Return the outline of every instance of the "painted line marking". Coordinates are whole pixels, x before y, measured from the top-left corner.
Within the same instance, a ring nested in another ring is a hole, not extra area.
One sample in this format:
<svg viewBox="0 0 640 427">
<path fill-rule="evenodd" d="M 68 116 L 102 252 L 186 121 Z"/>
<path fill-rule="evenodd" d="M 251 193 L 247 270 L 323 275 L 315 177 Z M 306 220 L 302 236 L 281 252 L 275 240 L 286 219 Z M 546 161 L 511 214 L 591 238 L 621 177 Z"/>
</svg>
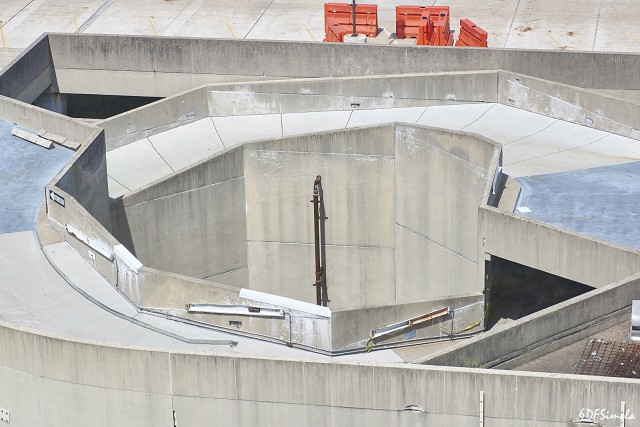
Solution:
<svg viewBox="0 0 640 427">
<path fill-rule="evenodd" d="M 233 38 L 237 38 L 236 34 L 231 25 L 228 21 L 225 21 L 227 27 Z"/>
<path fill-rule="evenodd" d="M 630 34 L 626 32 L 625 33 L 626 37 L 627 36 L 632 40 L 639 45 L 640 45 L 640 41 Z"/>
<path fill-rule="evenodd" d="M 152 32 L 154 36 L 158 36 L 158 33 L 156 27 L 154 23 L 154 19 L 153 16 L 149 16 L 148 19 L 150 25 L 152 29 Z"/>
<path fill-rule="evenodd" d="M 75 30 L 77 32 L 79 27 L 78 26 L 77 20 L 76 16 L 72 16 L 72 19 Z"/>
<path fill-rule="evenodd" d="M 308 34 L 312 40 L 312 41 L 316 41 L 316 40 L 309 28 L 308 28 L 306 24 L 303 24 L 304 27 Z"/>
<path fill-rule="evenodd" d="M 1 20 L 0 22 L 0 38 L 2 43 L 2 47 L 6 49 L 7 47 L 6 40 L 3 29 L 4 24 Z"/>
</svg>

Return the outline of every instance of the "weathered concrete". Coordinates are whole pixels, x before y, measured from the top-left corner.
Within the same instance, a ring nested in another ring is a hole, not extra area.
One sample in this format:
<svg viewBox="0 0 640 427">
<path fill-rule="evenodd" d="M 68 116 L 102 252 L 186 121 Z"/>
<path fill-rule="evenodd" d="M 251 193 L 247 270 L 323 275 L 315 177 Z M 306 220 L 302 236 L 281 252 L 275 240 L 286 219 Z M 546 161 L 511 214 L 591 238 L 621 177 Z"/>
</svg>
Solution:
<svg viewBox="0 0 640 427">
<path fill-rule="evenodd" d="M 619 320 L 620 316 L 627 313 L 631 301 L 635 298 L 640 280 L 638 274 L 603 287 L 509 323 L 501 327 L 497 326 L 490 331 L 466 341 L 446 350 L 427 357 L 418 362 L 432 365 L 461 366 L 469 362 L 487 367 L 507 368 L 518 365 L 573 343 L 609 327 L 612 319 Z"/>
<path fill-rule="evenodd" d="M 307 77 L 375 75 L 420 72 L 437 72 L 505 69 L 513 72 L 587 88 L 602 89 L 640 89 L 640 79 L 634 71 L 640 63 L 640 55 L 632 54 L 544 51 L 526 50 L 422 48 L 402 46 L 347 45 L 328 43 L 310 43 L 189 39 L 174 39 L 138 37 L 71 35 L 50 34 L 48 38 L 56 68 L 62 70 L 108 69 L 118 71 L 155 72 L 158 76 L 170 73 L 185 73 L 185 78 L 190 79 L 192 74 L 214 74 L 242 76 L 255 76 L 255 70 L 261 70 L 264 76 L 281 77 Z M 607 73 L 593 73 L 592 68 L 597 62 L 607 62 Z M 126 52 L 136 52 L 134 71 L 131 58 Z"/>
<path fill-rule="evenodd" d="M 482 206 L 479 211 L 479 252 L 490 254 L 594 287 L 601 287 L 630 276 L 640 270 L 640 252 L 606 243 L 599 240 L 571 232 L 527 218 L 493 208 Z"/>
<path fill-rule="evenodd" d="M 0 95 L 16 99 L 27 103 L 31 103 L 43 92 L 54 83 L 54 74 L 49 42 L 48 36 L 42 35 L 36 40 L 21 54 L 11 62 L 11 66 L 7 67 L 0 72 Z"/>
<path fill-rule="evenodd" d="M 0 336 L 6 347 L 21 350 L 0 355 L 0 377 L 5 385 L 0 391 L 3 407 L 11 411 L 12 423 L 32 421 L 34 425 L 55 425 L 96 422 L 95 413 L 101 413 L 126 402 L 125 409 L 120 408 L 105 422 L 132 422 L 139 426 L 171 423 L 174 415 L 176 420 L 189 420 L 194 416 L 191 411 L 204 408 L 226 426 L 252 425 L 257 419 L 250 414 L 259 413 L 261 422 L 270 424 L 297 425 L 323 419 L 335 425 L 367 425 L 374 421 L 404 426 L 420 423 L 453 424 L 466 427 L 478 424 L 480 391 L 484 391 L 484 421 L 499 426 L 555 426 L 577 417 L 581 409 L 587 407 L 619 408 L 620 401 L 640 402 L 640 382 L 630 380 L 440 367 L 314 362 L 251 357 L 185 353 L 101 345 L 94 342 L 74 342 L 14 328 L 2 323 Z M 68 398 L 84 402 L 75 411 L 60 411 Z M 408 405 L 418 405 L 424 412 L 402 411 Z M 114 372 L 111 376 L 100 375 L 106 372 Z M 545 411 L 533 410 L 544 406 Z"/>
</svg>

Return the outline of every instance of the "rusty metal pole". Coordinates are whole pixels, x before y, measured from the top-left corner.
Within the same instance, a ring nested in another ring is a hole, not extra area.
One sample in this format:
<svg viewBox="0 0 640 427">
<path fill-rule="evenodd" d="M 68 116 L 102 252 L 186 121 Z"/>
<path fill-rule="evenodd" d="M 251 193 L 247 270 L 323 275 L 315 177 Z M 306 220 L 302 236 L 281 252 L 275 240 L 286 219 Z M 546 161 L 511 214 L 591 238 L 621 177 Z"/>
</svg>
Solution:
<svg viewBox="0 0 640 427">
<path fill-rule="evenodd" d="M 316 293 L 317 305 L 322 305 L 321 286 L 322 288 L 322 270 L 320 258 L 320 246 L 319 223 L 320 219 L 319 210 L 319 191 L 321 183 L 321 176 L 318 175 L 314 181 L 313 196 L 312 202 L 314 207 L 314 228 L 315 250 L 315 275 L 316 279 L 314 285 L 316 288 Z"/>
<path fill-rule="evenodd" d="M 353 28 L 352 37 L 356 37 L 357 36 L 356 23 L 356 0 L 352 0 L 352 22 Z"/>
</svg>

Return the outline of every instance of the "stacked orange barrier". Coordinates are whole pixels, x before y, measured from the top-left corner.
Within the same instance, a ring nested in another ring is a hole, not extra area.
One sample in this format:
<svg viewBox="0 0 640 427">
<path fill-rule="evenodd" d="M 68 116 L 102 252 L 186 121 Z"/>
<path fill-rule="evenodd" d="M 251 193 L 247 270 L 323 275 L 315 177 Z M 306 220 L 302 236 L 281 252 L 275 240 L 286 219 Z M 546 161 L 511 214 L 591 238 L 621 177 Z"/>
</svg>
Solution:
<svg viewBox="0 0 640 427">
<path fill-rule="evenodd" d="M 352 7 L 350 4 L 342 3 L 324 3 L 325 33 L 325 42 L 343 42 L 345 34 L 351 34 L 353 30 Z M 363 34 L 372 37 L 377 36 L 378 30 L 377 4 L 356 4 L 356 30 L 358 34 Z"/>
<path fill-rule="evenodd" d="M 488 45 L 487 38 L 488 40 L 488 35 L 486 31 L 481 28 L 476 26 L 473 22 L 468 19 L 460 19 L 460 33 L 455 45 L 458 46 L 483 47 L 487 47 Z"/>
<path fill-rule="evenodd" d="M 424 6 L 406 5 L 396 7 L 396 36 L 399 38 L 417 38 L 416 45 L 449 46 L 453 45 L 453 39 L 449 23 L 449 6 Z"/>
<path fill-rule="evenodd" d="M 425 24 L 423 21 L 429 20 L 429 14 L 425 13 L 426 7 L 422 6 L 413 6 L 415 5 L 403 6 L 396 6 L 396 34 L 397 38 L 418 38 L 420 32 L 419 28 Z"/>
</svg>

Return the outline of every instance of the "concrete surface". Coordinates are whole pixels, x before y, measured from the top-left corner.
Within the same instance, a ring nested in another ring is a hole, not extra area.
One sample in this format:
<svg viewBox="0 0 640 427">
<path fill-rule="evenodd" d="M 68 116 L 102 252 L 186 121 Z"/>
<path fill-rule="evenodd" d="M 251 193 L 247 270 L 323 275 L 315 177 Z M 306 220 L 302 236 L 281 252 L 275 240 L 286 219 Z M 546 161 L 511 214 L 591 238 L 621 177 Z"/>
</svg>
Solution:
<svg viewBox="0 0 640 427">
<path fill-rule="evenodd" d="M 35 211 L 45 195 L 44 188 L 71 157 L 74 152 L 58 145 L 51 149 L 47 149 L 11 135 L 14 124 L 0 121 L 0 183 L 0 233 L 8 233 L 31 230 L 33 226 Z"/>
<path fill-rule="evenodd" d="M 570 230 L 634 249 L 640 251 L 640 242 L 638 234 L 638 222 L 636 208 L 640 202 L 638 198 L 639 189 L 637 184 L 640 171 L 640 162 L 568 172 L 518 178 L 523 189 L 518 206 L 527 207 L 533 212 L 519 214 Z"/>
<path fill-rule="evenodd" d="M 105 2 L 90 0 L 79 0 L 65 8 L 50 0 L 36 3 L 21 1 L 4 1 L 0 18 L 3 23 L 5 48 L 14 49 L 24 48 L 43 32 L 73 32 L 79 29 L 85 33 L 138 34 L 157 36 L 174 36 L 321 41 L 324 36 L 322 2 L 314 1 L 292 4 L 283 0 L 254 2 L 215 2 L 211 0 L 162 2 L 158 0 L 149 0 L 139 4 L 132 4 L 123 0 L 111 1 L 102 12 L 98 13 Z M 640 35 L 633 25 L 640 18 L 640 14 L 633 0 L 616 1 L 612 0 L 580 2 L 574 0 L 559 4 L 531 0 L 502 2 L 497 6 L 478 5 L 459 0 L 435 3 L 451 6 L 451 28 L 458 33 L 460 18 L 469 18 L 489 32 L 489 46 L 496 47 L 571 50 L 619 51 L 640 52 Z M 389 33 L 395 33 L 395 3 L 388 0 L 378 1 L 379 25 Z M 409 1 L 408 4 L 423 4 Z"/>
<path fill-rule="evenodd" d="M 205 413 L 230 425 L 292 424 L 320 419 L 334 425 L 402 425 L 427 424 L 478 425 L 478 392 L 485 391 L 485 420 L 492 425 L 557 425 L 574 418 L 585 405 L 616 407 L 621 400 L 640 402 L 638 382 L 451 368 L 398 367 L 370 362 L 329 364 L 285 359 L 294 349 L 250 341 L 223 354 L 213 348 L 204 354 L 180 340 L 101 311 L 73 291 L 43 256 L 49 255 L 81 282 L 103 278 L 105 287 L 119 282 L 130 295 L 149 268 L 144 266 L 137 275 L 119 260 L 96 256 L 95 271 L 80 259 L 90 259 L 86 245 L 65 232 L 68 223 L 86 232 L 91 242 L 113 244 L 107 193 L 107 157 L 125 157 L 127 145 L 109 145 L 103 131 L 1 98 L 3 119 L 24 125 L 43 122 L 45 130 L 67 136 L 74 133 L 85 145 L 51 183 L 71 202 L 66 208 L 49 203 L 49 218 L 68 243 L 52 242 L 41 252 L 29 231 L 0 235 L 2 250 L 3 293 L 0 334 L 7 351 L 0 354 L 1 407 L 12 409 L 13 422 L 38 425 L 89 424 L 98 412 L 103 424 L 163 424 Z M 168 95 L 187 84 L 209 80 L 207 73 L 223 74 L 223 79 L 310 77 L 414 72 L 502 68 L 588 89 L 631 91 L 640 89 L 636 55 L 570 53 L 565 50 L 597 41 L 601 19 L 604 44 L 608 17 L 607 2 L 587 2 L 579 13 L 570 12 L 570 6 L 523 1 L 505 4 L 498 15 L 512 16 L 508 31 L 502 18 L 498 30 L 507 46 L 512 37 L 526 38 L 539 46 L 544 37 L 557 44 L 557 52 L 354 46 L 338 46 L 258 42 L 244 44 L 193 39 L 70 37 L 55 35 L 38 40 L 32 52 L 0 79 L 0 92 L 28 101 L 51 84 L 50 51 L 62 81 L 135 89 L 133 82 L 151 81 L 143 90 L 165 86 Z M 502 363 L 508 359 L 533 357 L 582 336 L 585 324 L 596 329 L 615 319 L 636 293 L 638 264 L 638 253 L 482 205 L 479 217 L 470 217 L 471 200 L 479 196 L 474 209 L 490 200 L 491 181 L 497 164 L 497 153 L 455 140 L 445 130 L 426 151 L 435 158 L 455 158 L 436 162 L 428 172 L 400 168 L 399 174 L 414 173 L 444 199 L 429 200 L 444 227 L 418 219 L 416 227 L 455 260 L 438 263 L 452 266 L 460 256 L 477 261 L 474 289 L 479 290 L 484 280 L 483 256 L 493 254 L 601 287 L 597 291 L 534 315 L 505 329 L 435 355 L 451 364 Z M 227 152 L 219 157 L 220 168 L 208 170 L 206 156 L 221 145 L 202 147 L 205 139 L 228 147 L 248 139 L 283 137 L 285 114 L 299 115 L 286 126 L 302 131 L 305 117 L 335 117 L 343 129 L 343 115 L 314 110 L 307 116 L 294 112 L 254 115 L 254 122 L 238 116 L 212 118 L 213 126 L 186 128 L 196 136 L 192 154 L 181 166 L 201 162 L 176 174 L 164 157 L 179 156 L 177 132 L 156 139 L 143 120 L 120 123 L 120 135 L 130 134 L 130 153 L 148 153 L 164 171 L 150 178 L 122 167 L 118 173 L 131 179 L 132 194 L 111 206 L 159 205 L 156 216 L 162 217 L 162 198 L 181 197 L 181 224 L 189 222 L 189 207 L 200 211 L 211 207 L 194 197 L 232 176 L 242 158 Z M 497 104 L 459 115 L 467 130 L 482 132 L 505 143 L 504 164 L 516 174 L 565 171 L 637 161 L 633 141 L 557 121 L 562 117 L 535 114 Z M 146 20 L 153 34 L 180 27 L 195 28 L 190 19 L 206 1 L 146 2 L 124 8 L 121 0 L 85 4 L 80 1 L 73 6 L 82 9 L 79 31 L 117 22 L 124 28 L 137 28 Z M 592 118 L 597 127 L 632 132 L 634 105 L 613 100 L 606 104 L 617 112 L 594 118 L 572 103 L 570 121 L 580 123 Z M 290 10 L 277 1 L 243 15 L 254 17 L 239 24 L 247 36 L 283 31 L 267 9 L 280 6 L 278 17 Z M 6 31 L 19 27 L 30 16 L 49 16 L 45 0 L 9 5 Z M 210 114 L 193 108 L 194 103 L 169 112 L 164 125 L 194 122 Z M 236 351 L 266 354 L 271 357 L 224 357 Z M 95 285 L 84 288 L 107 300 L 114 297 Z M 595 31 L 572 30 L 568 15 Z M 450 176 L 449 163 L 463 164 L 461 176 Z M 545 136 L 545 127 L 561 129 L 562 139 Z M 609 151 L 608 142 L 622 155 L 596 156 L 597 150 Z M 310 130 L 324 129 L 330 120 L 311 121 Z M 172 325 L 183 333 L 201 334 L 183 324 Z M 449 183 L 464 196 L 461 200 L 446 192 Z M 594 64 L 605 61 L 608 73 L 594 72 Z M 537 23 L 564 28 L 541 33 Z M 402 411 L 402 407 L 419 404 L 424 412 Z M 458 222 L 475 229 L 480 232 L 461 233 Z M 148 325 L 167 320 L 145 314 Z M 519 163 L 509 164 L 509 146 L 516 144 L 512 153 Z M 235 23 L 225 17 L 225 26 L 232 35 Z M 382 7 L 383 19 L 388 20 L 393 8 Z M 484 186 L 473 185 L 484 171 Z M 67 411 L 69 400 L 82 403 Z M 321 150 L 317 157 L 336 155 Z M 130 52 L 145 52 L 131 60 Z M 389 353 L 382 360 L 399 360 Z M 244 2 L 232 6 L 244 11 Z M 65 8 L 53 15 L 65 17 Z M 23 283 L 38 283 L 36 290 Z M 109 66 L 121 71 L 106 73 Z M 314 63 L 313 70 L 300 65 Z M 467 278 L 455 278 L 456 286 Z"/>
</svg>

